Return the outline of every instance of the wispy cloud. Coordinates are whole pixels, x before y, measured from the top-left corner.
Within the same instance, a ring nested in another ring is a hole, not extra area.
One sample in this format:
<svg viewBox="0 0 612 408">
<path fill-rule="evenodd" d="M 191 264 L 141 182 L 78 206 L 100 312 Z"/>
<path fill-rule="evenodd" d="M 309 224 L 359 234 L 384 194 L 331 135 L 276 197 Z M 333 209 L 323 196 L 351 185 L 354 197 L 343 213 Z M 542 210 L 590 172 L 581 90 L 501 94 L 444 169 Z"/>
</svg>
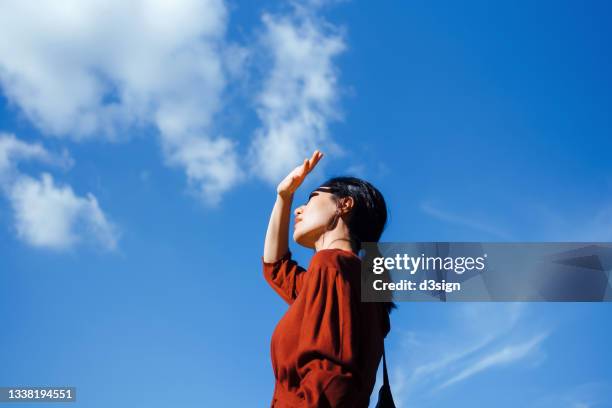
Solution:
<svg viewBox="0 0 612 408">
<path fill-rule="evenodd" d="M 481 357 L 476 361 L 465 368 L 460 372 L 439 386 L 437 389 L 441 389 L 466 379 L 480 372 L 495 366 L 508 364 L 524 358 L 530 354 L 548 335 L 548 333 L 541 333 L 526 341 L 516 344 L 505 345 L 501 349 L 488 354 Z"/>
<path fill-rule="evenodd" d="M 52 154 L 48 151 L 39 143 L 28 143 L 19 139 L 13 134 L 0 132 L 0 183 L 5 184 L 9 182 L 8 178 L 13 177 L 17 174 L 17 163 L 25 161 L 35 161 L 42 162 L 53 165 L 61 166 L 66 168 L 72 165 L 73 161 L 66 150 L 59 154 Z"/>
<path fill-rule="evenodd" d="M 533 240 L 562 241 L 607 242 L 612 240 L 612 206 L 605 200 L 599 203 L 586 203 L 576 212 L 571 213 L 563 212 L 557 208 L 535 198 L 522 197 L 521 201 L 520 222 L 517 223 L 518 227 L 525 226 L 523 230 L 517 228 L 516 233 L 523 239 Z M 422 201 L 419 208 L 426 214 L 441 221 L 461 226 L 509 241 L 516 240 L 516 236 L 501 228 L 437 206 L 428 201 Z"/>
<path fill-rule="evenodd" d="M 461 381 L 467 381 L 476 374 L 499 366 L 507 366 L 531 357 L 540 358 L 543 354 L 538 347 L 550 332 L 541 328 L 531 329 L 525 324 L 526 304 L 517 302 L 511 303 L 492 303 L 481 302 L 465 304 L 444 304 L 449 312 L 443 315 L 437 315 L 438 327 L 444 327 L 444 330 L 429 331 L 425 330 L 413 331 L 404 331 L 400 328 L 394 328 L 400 339 L 399 346 L 390 351 L 392 390 L 398 406 L 416 406 L 422 403 L 427 404 L 436 394 Z M 378 380 L 377 387 L 381 386 Z"/>
<path fill-rule="evenodd" d="M 528 408 L 556 408 L 560 407 L 577 408 L 600 408 L 612 406 L 612 382 L 608 381 L 598 381 L 594 382 L 587 382 L 570 386 L 565 385 L 558 389 L 551 389 L 548 394 L 542 396 L 534 401 Z"/>
<path fill-rule="evenodd" d="M 483 223 L 480 221 L 441 209 L 428 202 L 422 202 L 420 205 L 421 210 L 427 214 L 439 220 L 467 227 L 473 230 L 479 231 L 506 240 L 512 240 L 512 235 L 499 228 Z"/>
<path fill-rule="evenodd" d="M 587 202 L 580 212 L 570 213 L 562 213 L 557 209 L 542 202 L 530 202 L 530 209 L 537 215 L 538 229 L 544 236 L 541 238 L 556 241 L 564 241 L 607 242 L 612 241 L 612 206 L 609 202 L 597 203 Z"/>
</svg>

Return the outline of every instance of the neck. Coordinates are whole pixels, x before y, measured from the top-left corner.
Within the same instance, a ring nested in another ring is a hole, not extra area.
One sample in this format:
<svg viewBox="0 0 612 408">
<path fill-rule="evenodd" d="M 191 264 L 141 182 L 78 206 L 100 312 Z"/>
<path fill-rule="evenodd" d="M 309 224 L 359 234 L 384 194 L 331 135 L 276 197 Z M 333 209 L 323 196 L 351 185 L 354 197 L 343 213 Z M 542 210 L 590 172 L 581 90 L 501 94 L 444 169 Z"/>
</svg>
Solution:
<svg viewBox="0 0 612 408">
<path fill-rule="evenodd" d="M 352 246 L 348 229 L 346 225 L 343 223 L 336 228 L 321 235 L 315 243 L 315 252 L 323 249 L 340 249 L 356 253 L 356 250 Z"/>
</svg>

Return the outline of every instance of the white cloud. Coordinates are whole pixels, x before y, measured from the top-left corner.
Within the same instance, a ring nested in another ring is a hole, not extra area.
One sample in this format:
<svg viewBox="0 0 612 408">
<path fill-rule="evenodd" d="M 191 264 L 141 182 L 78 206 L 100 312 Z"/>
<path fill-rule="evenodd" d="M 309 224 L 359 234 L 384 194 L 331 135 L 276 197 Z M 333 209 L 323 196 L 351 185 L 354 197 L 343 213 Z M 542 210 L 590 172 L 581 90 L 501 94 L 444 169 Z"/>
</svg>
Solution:
<svg viewBox="0 0 612 408">
<path fill-rule="evenodd" d="M 51 174 L 43 173 L 40 180 L 25 176 L 20 177 L 10 188 L 9 196 L 15 215 L 15 224 L 18 236 L 30 245 L 55 249 L 66 249 L 75 245 L 84 237 L 92 237 L 107 249 L 115 249 L 118 237 L 115 226 L 109 222 L 100 208 L 96 199 L 92 194 L 88 194 L 84 197 L 77 197 L 70 186 L 55 185 Z"/>
<path fill-rule="evenodd" d="M 136 2 L 113 0 L 42 0 L 36 2 L 0 1 L 0 80 L 7 98 L 20 107 L 28 118 L 45 133 L 77 139 L 100 137 L 115 139 L 122 138 L 134 126 L 152 126 L 159 131 L 166 163 L 186 170 L 192 186 L 210 203 L 218 202 L 220 195 L 238 182 L 243 175 L 237 162 L 234 143 L 224 137 L 212 133 L 213 116 L 221 109 L 223 92 L 229 77 L 239 75 L 246 52 L 241 47 L 226 43 L 227 10 L 222 0 L 144 0 Z"/>
<path fill-rule="evenodd" d="M 34 160 L 57 165 L 64 165 L 72 162 L 66 151 L 61 155 L 51 153 L 38 143 L 28 143 L 18 139 L 13 134 L 0 134 L 0 187 L 10 202 L 14 213 L 15 229 L 18 237 L 30 245 L 55 249 L 67 249 L 84 240 L 91 238 L 107 249 L 116 249 L 118 237 L 117 229 L 107 218 L 101 209 L 94 195 L 88 194 L 84 197 L 77 196 L 70 186 L 57 185 L 50 174 L 44 172 L 39 180 L 18 171 L 18 162 L 25 160 Z"/>
<path fill-rule="evenodd" d="M 167 163 L 184 166 L 190 184 L 200 185 L 198 190 L 202 193 L 201 197 L 210 205 L 217 205 L 220 201 L 222 193 L 235 183 L 237 179 L 242 177 L 242 171 L 239 166 L 239 161 L 235 150 L 235 142 L 222 138 L 214 140 L 203 138 L 192 138 L 174 146 L 165 144 Z"/>
<path fill-rule="evenodd" d="M 262 90 L 257 97 L 256 107 L 263 126 L 256 131 L 249 155 L 254 171 L 269 182 L 277 182 L 291 169 L 300 163 L 317 148 L 331 152 L 342 153 L 342 149 L 330 140 L 328 133 L 328 122 L 342 117 L 337 107 L 338 91 L 337 79 L 338 73 L 332 59 L 346 49 L 341 29 L 316 16 L 313 11 L 294 2 L 294 14 L 283 16 L 263 14 L 264 31 L 261 37 L 262 51 L 270 55 L 272 62 Z"/>
</svg>

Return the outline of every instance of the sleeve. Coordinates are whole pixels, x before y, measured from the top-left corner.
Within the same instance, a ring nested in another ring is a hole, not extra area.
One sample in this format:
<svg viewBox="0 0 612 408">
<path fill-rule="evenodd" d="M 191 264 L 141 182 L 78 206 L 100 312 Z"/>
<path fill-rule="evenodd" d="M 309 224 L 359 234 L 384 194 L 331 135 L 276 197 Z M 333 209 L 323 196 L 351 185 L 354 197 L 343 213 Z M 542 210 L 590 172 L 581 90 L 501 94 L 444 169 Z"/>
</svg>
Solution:
<svg viewBox="0 0 612 408">
<path fill-rule="evenodd" d="M 357 367 L 357 335 L 358 330 L 355 299 L 351 293 L 351 288 L 349 283 L 336 268 L 323 266 L 309 271 L 311 275 L 305 284 L 303 294 L 305 302 L 305 312 L 300 331 L 297 354 L 297 369 L 300 380 L 298 395 L 304 402 L 300 407 L 316 408 L 329 407 L 350 407 L 354 405 L 349 399 L 355 397 L 361 387 Z"/>
<path fill-rule="evenodd" d="M 292 257 L 291 251 L 288 250 L 283 256 L 274 262 L 265 262 L 262 255 L 261 259 L 263 268 L 263 274 L 265 279 L 269 284 L 288 304 L 292 304 L 300 291 L 305 274 L 305 268 L 301 267 Z"/>
</svg>

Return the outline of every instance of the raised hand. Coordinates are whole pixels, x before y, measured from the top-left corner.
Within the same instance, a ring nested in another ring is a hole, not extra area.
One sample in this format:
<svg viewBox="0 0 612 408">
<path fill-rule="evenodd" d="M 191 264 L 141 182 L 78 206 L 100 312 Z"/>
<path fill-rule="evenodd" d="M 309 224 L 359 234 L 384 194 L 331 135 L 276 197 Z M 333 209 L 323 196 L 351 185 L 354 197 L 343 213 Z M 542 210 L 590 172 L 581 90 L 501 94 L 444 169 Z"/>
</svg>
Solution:
<svg viewBox="0 0 612 408">
<path fill-rule="evenodd" d="M 302 183 L 305 178 L 316 165 L 323 156 L 323 155 L 319 150 L 315 150 L 310 159 L 306 158 L 303 163 L 298 166 L 289 173 L 279 184 L 277 188 L 277 193 L 283 197 L 291 197 L 297 189 Z"/>
</svg>

